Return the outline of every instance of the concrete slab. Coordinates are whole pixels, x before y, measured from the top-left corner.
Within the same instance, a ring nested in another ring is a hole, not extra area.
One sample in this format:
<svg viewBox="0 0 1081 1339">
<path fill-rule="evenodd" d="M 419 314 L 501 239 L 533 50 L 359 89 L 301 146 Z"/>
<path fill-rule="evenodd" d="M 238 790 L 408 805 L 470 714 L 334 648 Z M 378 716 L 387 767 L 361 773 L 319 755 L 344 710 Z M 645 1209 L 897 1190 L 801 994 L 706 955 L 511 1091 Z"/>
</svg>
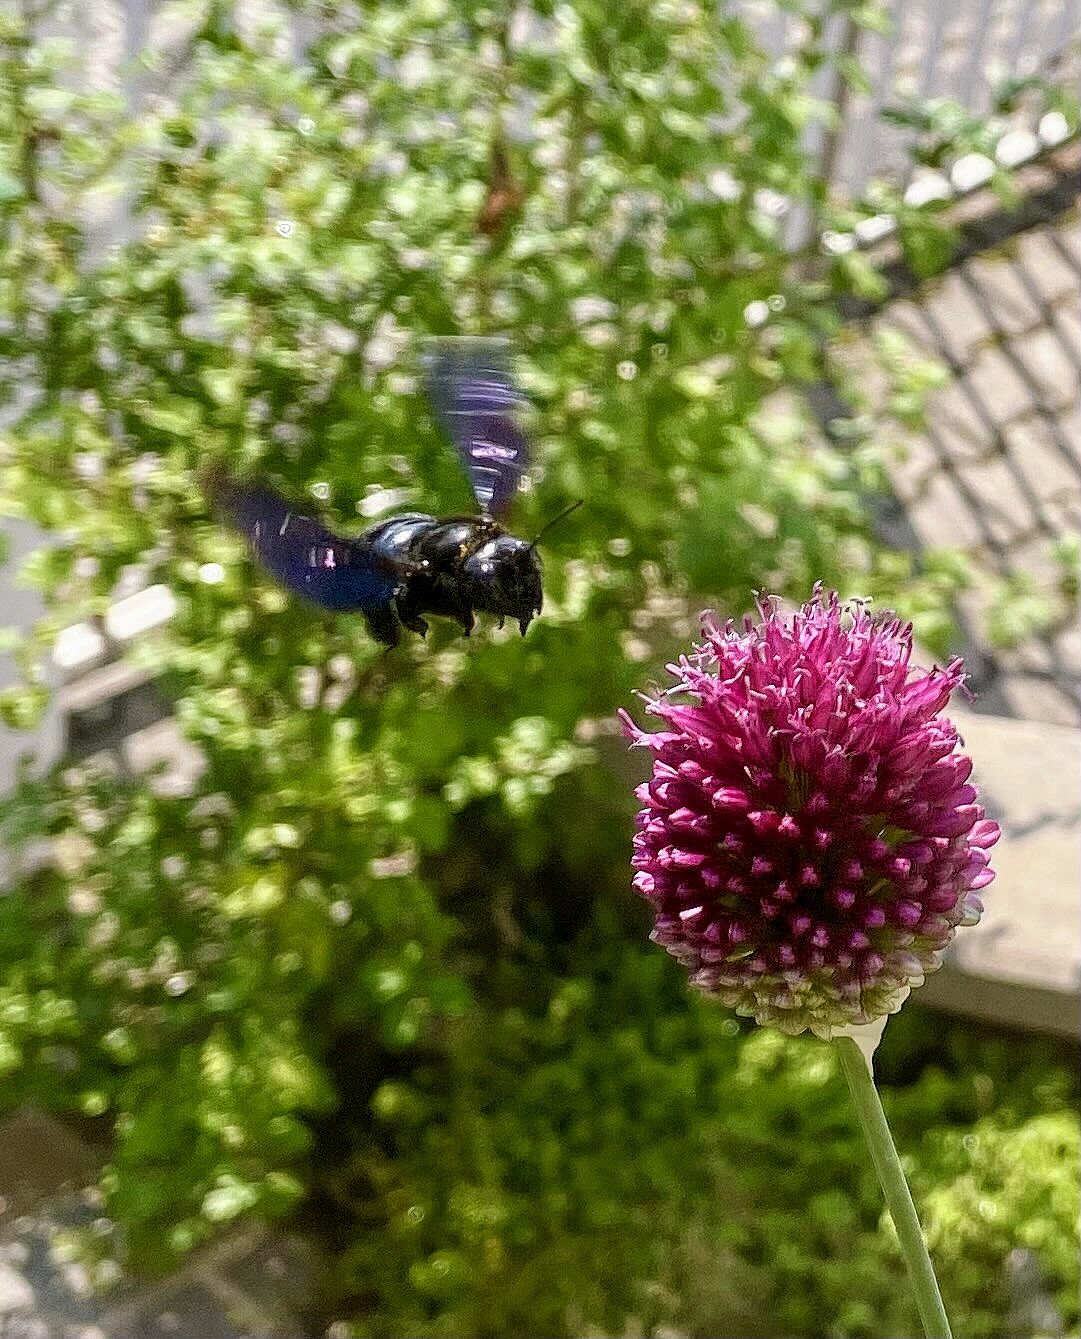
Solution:
<svg viewBox="0 0 1081 1339">
<path fill-rule="evenodd" d="M 1002 825 L 1003 835 L 992 855 L 997 879 L 985 892 L 986 915 L 978 926 L 960 931 L 941 971 L 928 979 L 918 996 L 921 1002 L 1027 1029 L 1034 1028 L 1076 1038 L 1081 1034 L 1081 729 L 991 716 L 950 708 L 974 762 L 974 777 L 990 814 Z"/>
</svg>

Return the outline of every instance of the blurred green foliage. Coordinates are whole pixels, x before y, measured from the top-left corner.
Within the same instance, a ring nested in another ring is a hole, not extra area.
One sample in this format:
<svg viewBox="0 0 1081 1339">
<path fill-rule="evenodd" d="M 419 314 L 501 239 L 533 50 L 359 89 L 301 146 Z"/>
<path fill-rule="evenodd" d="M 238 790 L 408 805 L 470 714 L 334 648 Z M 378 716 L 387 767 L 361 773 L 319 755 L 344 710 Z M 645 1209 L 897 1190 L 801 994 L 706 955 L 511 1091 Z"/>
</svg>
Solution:
<svg viewBox="0 0 1081 1339">
<path fill-rule="evenodd" d="M 10 12 L 0 18 L 0 338 L 4 509 L 53 533 L 28 573 L 49 602 L 44 623 L 19 651 L 27 682 L 1 703 L 8 725 L 31 726 L 45 699 L 43 659 L 63 625 L 104 612 L 120 578 L 169 584 L 177 616 L 130 653 L 154 671 L 205 765 L 194 794 L 181 797 L 96 759 L 25 780 L 2 812 L 8 840 L 58 837 L 58 865 L 15 881 L 0 914 L 0 1059 L 6 1104 L 30 1100 L 82 1118 L 107 1144 L 106 1200 L 122 1236 L 89 1248 L 163 1268 L 238 1216 L 298 1213 L 328 1244 L 327 1314 L 353 1316 L 358 1335 L 578 1334 L 674 1324 L 691 1334 L 863 1336 L 911 1329 L 899 1267 L 828 1050 L 740 1029 L 689 995 L 677 970 L 649 946 L 626 877 L 631 777 L 604 723 L 685 634 L 697 600 L 739 613 L 757 586 L 802 596 L 816 578 L 902 605 L 937 649 L 949 640 L 945 604 L 965 574 L 947 558 L 921 572 L 873 543 L 860 497 L 878 479 L 881 438 L 827 448 L 795 391 L 830 376 L 839 296 L 879 284 L 866 258 L 847 255 L 820 272 L 784 244 L 793 211 L 820 229 L 838 220 L 802 147 L 808 125 L 833 113 L 810 94 L 828 14 L 807 15 L 802 52 L 773 64 L 732 14 L 696 0 L 499 7 L 463 0 L 292 5 L 313 41 L 300 62 L 269 5 L 245 26 L 222 0 L 167 5 L 175 47 L 153 46 L 134 79 L 135 108 L 62 72 L 63 44 L 38 43 Z M 318 496 L 342 524 L 385 485 L 435 513 L 468 505 L 464 482 L 415 389 L 419 339 L 427 333 L 510 331 L 532 402 L 539 481 L 518 517 L 524 532 L 580 494 L 589 504 L 551 535 L 544 616 L 524 640 L 486 628 L 469 644 L 442 629 L 383 658 L 351 620 L 331 621 L 273 588 L 208 514 L 196 470 L 212 459 Z M 1032 1244 L 1068 1309 L 1073 1275 L 1069 1079 L 1050 1057 L 984 1043 L 906 1076 L 892 1102 L 960 1334 L 1003 1334 L 1002 1258 L 1016 1240 Z M 884 351 L 899 421 L 912 422 L 926 376 Z"/>
</svg>

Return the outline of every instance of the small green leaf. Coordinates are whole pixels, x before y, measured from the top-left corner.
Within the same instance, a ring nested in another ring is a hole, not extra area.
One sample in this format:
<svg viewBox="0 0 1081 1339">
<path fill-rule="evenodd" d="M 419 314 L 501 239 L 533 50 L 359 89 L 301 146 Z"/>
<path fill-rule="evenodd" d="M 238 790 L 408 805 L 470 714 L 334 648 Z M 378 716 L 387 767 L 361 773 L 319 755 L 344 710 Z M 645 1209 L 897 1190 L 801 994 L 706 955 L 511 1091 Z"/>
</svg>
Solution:
<svg viewBox="0 0 1081 1339">
<path fill-rule="evenodd" d="M 0 207 L 11 204 L 24 198 L 25 192 L 21 182 L 8 171 L 0 166 Z"/>
<path fill-rule="evenodd" d="M 178 436 L 188 437 L 193 434 L 199 422 L 200 412 L 197 402 L 176 396 L 164 396 L 152 404 L 143 406 L 137 411 L 139 415 L 148 425 L 161 431 Z"/>
<path fill-rule="evenodd" d="M 230 1221 L 254 1206 L 259 1200 L 258 1192 L 253 1186 L 231 1178 L 225 1183 L 213 1189 L 206 1194 L 202 1203 L 202 1213 L 210 1222 L 221 1223 Z"/>
</svg>

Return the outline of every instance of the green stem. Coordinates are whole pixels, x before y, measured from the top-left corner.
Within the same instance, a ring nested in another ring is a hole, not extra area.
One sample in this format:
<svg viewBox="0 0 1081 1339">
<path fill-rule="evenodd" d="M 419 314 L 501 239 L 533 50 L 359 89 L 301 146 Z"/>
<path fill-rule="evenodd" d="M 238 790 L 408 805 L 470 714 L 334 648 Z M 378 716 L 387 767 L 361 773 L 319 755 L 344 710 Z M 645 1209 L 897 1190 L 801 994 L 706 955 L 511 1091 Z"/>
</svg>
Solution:
<svg viewBox="0 0 1081 1339">
<path fill-rule="evenodd" d="M 889 1211 L 893 1220 L 927 1339 L 951 1339 L 951 1331 L 919 1221 L 868 1063 L 855 1040 L 850 1037 L 836 1038 L 842 1066 Z"/>
</svg>

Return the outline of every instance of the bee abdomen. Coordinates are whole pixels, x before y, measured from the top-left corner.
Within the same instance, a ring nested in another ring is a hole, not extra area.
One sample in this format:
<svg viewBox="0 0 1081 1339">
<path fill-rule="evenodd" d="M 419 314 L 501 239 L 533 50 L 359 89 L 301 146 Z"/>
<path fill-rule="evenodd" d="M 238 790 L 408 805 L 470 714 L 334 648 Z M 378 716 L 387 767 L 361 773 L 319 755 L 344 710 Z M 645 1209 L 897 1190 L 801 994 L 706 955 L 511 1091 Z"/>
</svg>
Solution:
<svg viewBox="0 0 1081 1339">
<path fill-rule="evenodd" d="M 442 524 L 430 515 L 419 513 L 401 513 L 370 527 L 363 536 L 365 542 L 373 552 L 392 561 L 404 564 L 419 560 L 418 547 L 432 530 Z"/>
</svg>

